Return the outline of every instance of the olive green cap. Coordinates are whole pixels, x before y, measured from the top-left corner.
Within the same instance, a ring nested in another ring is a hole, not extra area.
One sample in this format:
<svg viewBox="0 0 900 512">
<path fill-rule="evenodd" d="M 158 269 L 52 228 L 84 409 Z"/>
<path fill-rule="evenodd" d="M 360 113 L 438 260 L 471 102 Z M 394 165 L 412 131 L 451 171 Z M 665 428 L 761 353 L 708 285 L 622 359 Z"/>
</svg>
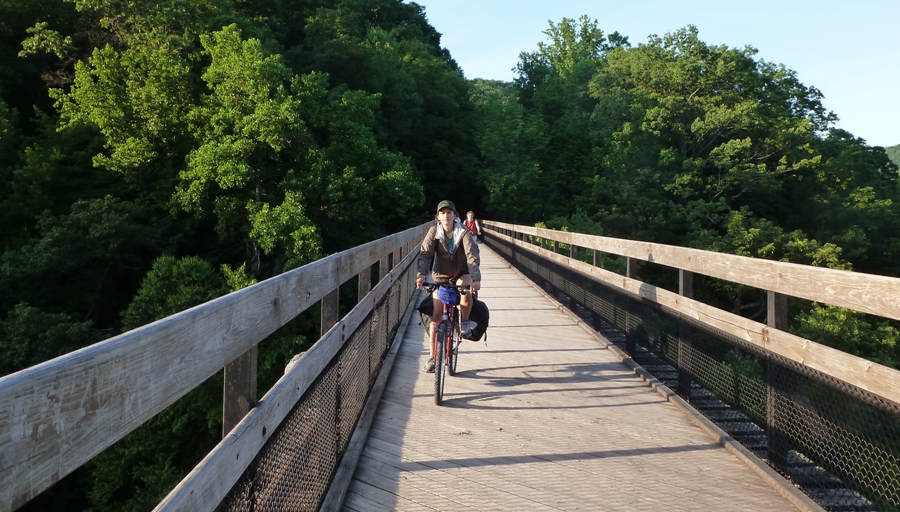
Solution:
<svg viewBox="0 0 900 512">
<path fill-rule="evenodd" d="M 456 214 L 457 210 L 455 204 L 451 201 L 447 200 L 443 200 L 438 204 L 437 208 L 437 212 L 445 208 L 449 208 L 452 209 Z"/>
</svg>

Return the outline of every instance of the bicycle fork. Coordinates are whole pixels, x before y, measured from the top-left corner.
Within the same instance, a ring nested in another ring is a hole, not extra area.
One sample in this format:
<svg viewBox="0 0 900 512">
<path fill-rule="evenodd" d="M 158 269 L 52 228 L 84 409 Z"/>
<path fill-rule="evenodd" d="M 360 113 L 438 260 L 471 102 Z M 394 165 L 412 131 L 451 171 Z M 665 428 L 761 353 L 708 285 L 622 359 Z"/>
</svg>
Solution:
<svg viewBox="0 0 900 512">
<path fill-rule="evenodd" d="M 453 323 L 451 320 L 451 312 L 448 310 L 451 308 L 445 305 L 442 313 L 441 322 L 432 326 L 431 340 L 432 346 L 432 354 L 435 354 L 435 362 L 437 363 L 437 357 L 442 357 L 444 361 L 447 361 L 451 356 L 454 350 L 457 350 L 458 346 L 454 346 L 453 339 Z M 447 337 L 445 340 L 445 353 L 440 355 L 437 354 L 438 339 L 437 339 L 440 326 L 445 324 L 446 324 Z"/>
</svg>

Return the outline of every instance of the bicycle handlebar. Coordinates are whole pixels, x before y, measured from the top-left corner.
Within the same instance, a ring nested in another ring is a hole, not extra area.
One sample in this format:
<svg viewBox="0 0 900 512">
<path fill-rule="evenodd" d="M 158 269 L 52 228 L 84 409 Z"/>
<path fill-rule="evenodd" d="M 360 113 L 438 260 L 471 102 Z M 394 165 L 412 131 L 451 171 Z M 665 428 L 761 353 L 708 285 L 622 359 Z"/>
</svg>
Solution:
<svg viewBox="0 0 900 512">
<path fill-rule="evenodd" d="M 422 291 L 432 292 L 438 287 L 456 288 L 461 294 L 468 294 L 471 288 L 471 285 L 466 285 L 458 286 L 445 283 L 438 283 L 424 282 L 420 288 Z"/>
</svg>

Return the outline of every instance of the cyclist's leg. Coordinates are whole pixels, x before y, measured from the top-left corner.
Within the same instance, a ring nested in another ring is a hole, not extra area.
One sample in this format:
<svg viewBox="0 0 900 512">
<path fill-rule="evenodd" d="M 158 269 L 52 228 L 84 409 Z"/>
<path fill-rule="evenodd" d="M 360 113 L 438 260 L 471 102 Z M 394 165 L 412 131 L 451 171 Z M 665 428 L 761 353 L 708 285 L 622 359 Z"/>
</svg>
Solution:
<svg viewBox="0 0 900 512">
<path fill-rule="evenodd" d="M 435 361 L 434 356 L 436 349 L 437 326 L 433 324 L 429 330 L 426 324 L 426 338 L 429 349 L 430 356 L 424 366 L 424 370 L 429 373 L 435 372 Z M 429 324 L 431 324 L 430 320 L 424 320 Z"/>
<path fill-rule="evenodd" d="M 472 308 L 473 302 L 471 295 L 471 293 L 461 294 L 459 307 L 460 313 L 460 321 L 467 321 Z M 472 279 L 469 274 L 465 274 L 456 280 L 456 286 L 472 285 Z"/>
<path fill-rule="evenodd" d="M 436 362 L 435 355 L 437 348 L 438 330 L 439 324 L 432 324 L 431 347 L 431 360 Z"/>
</svg>

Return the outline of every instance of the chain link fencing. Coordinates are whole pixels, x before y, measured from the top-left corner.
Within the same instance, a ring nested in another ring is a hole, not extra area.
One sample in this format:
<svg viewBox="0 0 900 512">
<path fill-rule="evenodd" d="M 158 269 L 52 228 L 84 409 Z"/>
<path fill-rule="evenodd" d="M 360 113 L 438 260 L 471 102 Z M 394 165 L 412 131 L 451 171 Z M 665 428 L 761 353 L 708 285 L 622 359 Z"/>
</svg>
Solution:
<svg viewBox="0 0 900 512">
<path fill-rule="evenodd" d="M 319 510 L 350 440 L 366 401 L 401 321 L 414 285 L 415 265 L 406 269 L 384 298 L 349 337 L 342 348 L 273 433 L 229 493 L 216 508 L 216 512 L 298 512 Z"/>
<path fill-rule="evenodd" d="M 900 406 L 826 374 L 782 358 L 703 323 L 698 322 L 649 301 L 638 300 L 528 250 L 523 250 L 501 236 L 488 237 L 488 245 L 535 283 L 582 318 L 615 345 L 626 351 L 636 362 L 828 511 L 900 511 Z"/>
</svg>

